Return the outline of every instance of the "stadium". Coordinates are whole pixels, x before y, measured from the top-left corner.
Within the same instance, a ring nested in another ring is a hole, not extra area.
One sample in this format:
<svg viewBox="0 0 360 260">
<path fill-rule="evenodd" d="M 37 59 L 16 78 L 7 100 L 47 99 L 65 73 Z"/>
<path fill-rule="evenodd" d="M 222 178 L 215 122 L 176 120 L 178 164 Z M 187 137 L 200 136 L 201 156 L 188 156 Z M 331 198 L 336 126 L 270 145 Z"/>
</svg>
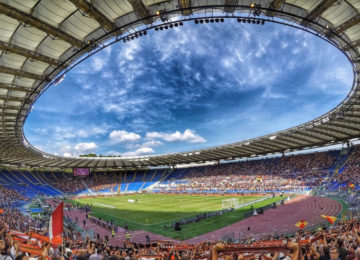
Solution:
<svg viewBox="0 0 360 260">
<path fill-rule="evenodd" d="M 360 130 L 360 78 L 360 3 L 356 0 L 93 0 L 1 0 L 0 5 L 0 202 L 1 256 L 19 260 L 24 258 L 83 259 L 282 259 L 360 259 L 359 205 L 360 197 L 360 145 L 358 145 Z M 270 23 L 293 28 L 314 36 L 337 48 L 351 65 L 353 80 L 347 95 L 338 105 L 326 113 L 303 124 L 254 138 L 183 152 L 131 157 L 66 157 L 42 151 L 31 144 L 25 137 L 24 125 L 38 99 L 51 87 L 61 84 L 66 74 L 107 47 L 117 43 L 125 44 L 154 32 L 179 28 L 189 23 L 197 25 L 223 23 L 228 20 L 260 26 Z"/>
</svg>

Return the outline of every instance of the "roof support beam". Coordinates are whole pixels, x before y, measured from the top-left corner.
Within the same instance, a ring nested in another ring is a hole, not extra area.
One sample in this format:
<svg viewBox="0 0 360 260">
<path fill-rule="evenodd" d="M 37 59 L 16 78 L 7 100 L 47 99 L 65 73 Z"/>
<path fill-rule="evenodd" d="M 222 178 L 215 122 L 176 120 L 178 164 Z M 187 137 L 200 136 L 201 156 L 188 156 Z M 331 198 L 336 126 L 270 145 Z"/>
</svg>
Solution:
<svg viewBox="0 0 360 260">
<path fill-rule="evenodd" d="M 236 156 L 237 152 L 230 149 L 224 149 L 218 150 L 214 149 L 216 150 L 209 152 L 209 157 L 208 157 L 209 159 L 212 155 L 210 154 L 215 154 L 220 157 L 223 158 L 227 157 L 227 158 Z M 213 157 L 212 159 L 214 159 Z"/>
<path fill-rule="evenodd" d="M 308 138 L 312 139 L 316 141 L 320 141 L 325 142 L 329 141 L 328 139 L 324 139 L 324 138 L 318 136 L 318 135 L 311 133 L 307 131 L 304 131 L 296 133 L 297 136 L 304 136 Z M 312 129 L 307 129 L 310 130 Z"/>
<path fill-rule="evenodd" d="M 233 150 L 237 152 L 242 152 L 249 153 L 250 155 L 255 153 L 255 154 L 263 152 L 255 147 L 252 147 L 251 143 L 250 145 L 242 145 L 241 147 L 231 148 L 229 149 L 232 150 Z"/>
<path fill-rule="evenodd" d="M 0 108 L 5 109 L 13 109 L 17 110 L 21 107 L 6 105 L 2 106 L 0 106 Z M 6 99 L 1 99 L 1 95 L 0 97 L 0 100 L 8 100 Z"/>
<path fill-rule="evenodd" d="M 25 165 L 29 164 L 34 165 L 34 161 L 35 162 L 39 161 L 45 159 L 43 158 L 42 158 L 39 160 L 39 158 L 31 158 L 23 160 L 20 162 Z"/>
<path fill-rule="evenodd" d="M 360 15 L 358 15 L 348 20 L 336 28 L 335 31 L 338 35 L 339 34 L 345 31 L 351 27 L 359 23 L 360 23 Z"/>
<path fill-rule="evenodd" d="M 239 4 L 238 3 L 238 0 L 225 0 L 225 3 L 224 12 L 229 13 L 233 13 L 235 10 L 235 5 Z"/>
<path fill-rule="evenodd" d="M 200 154 L 199 156 L 198 154 L 198 159 L 199 157 L 198 161 L 214 161 L 214 159 L 209 153 L 208 155 L 204 154 Z"/>
<path fill-rule="evenodd" d="M 0 83 L 0 88 L 9 89 L 7 90 L 23 91 L 29 93 L 27 92 L 31 92 L 35 90 L 33 89 L 21 86 L 14 85 L 10 84 Z"/>
<path fill-rule="evenodd" d="M 192 10 L 190 9 L 191 7 L 191 0 L 178 0 L 178 3 L 181 8 L 185 10 L 181 10 L 182 15 L 184 16 L 188 16 L 192 14 Z M 190 8 L 188 9 L 185 8 Z"/>
<path fill-rule="evenodd" d="M 357 41 L 349 45 L 344 47 L 343 50 L 348 51 L 352 48 L 356 49 L 356 48 L 360 46 L 360 40 L 358 41 Z"/>
<path fill-rule="evenodd" d="M 59 66 L 61 63 L 61 61 L 54 59 L 38 53 L 7 43 L 0 41 L 0 49 L 8 52 L 17 54 L 32 59 L 44 62 L 51 65 L 55 66 Z"/>
<path fill-rule="evenodd" d="M 44 78 L 43 76 L 36 74 L 24 71 L 11 68 L 3 66 L 0 66 L 0 73 L 4 73 L 13 75 L 23 77 L 30 78 L 36 80 L 43 80 Z"/>
<path fill-rule="evenodd" d="M 286 145 L 282 142 L 277 142 L 276 138 L 272 140 L 268 139 L 264 140 L 262 140 L 262 143 L 264 143 L 273 147 L 273 149 L 277 149 L 277 148 L 281 150 L 285 149 L 289 147 L 289 145 Z"/>
<path fill-rule="evenodd" d="M 115 24 L 98 10 L 90 3 L 88 1 L 84 0 L 70 0 L 73 4 L 74 5 L 88 15 L 95 20 L 102 26 L 107 30 L 110 31 L 114 30 L 116 28 Z"/>
<path fill-rule="evenodd" d="M 165 160 L 163 160 L 160 158 L 151 158 L 150 161 L 152 163 L 154 163 L 158 165 L 166 165 L 167 164 Z"/>
<path fill-rule="evenodd" d="M 351 120 L 355 123 L 360 123 L 359 118 L 360 120 L 360 116 L 355 114 L 351 114 L 353 115 L 345 115 L 346 120 L 347 119 L 350 119 Z M 353 120 L 351 119 L 355 119 Z"/>
<path fill-rule="evenodd" d="M 353 131 L 360 131 L 360 129 L 359 128 L 355 128 L 354 125 L 356 125 L 356 124 L 350 121 L 344 120 L 342 122 L 332 121 L 328 123 L 327 124 L 327 125 L 340 127 L 342 128 L 347 127 L 345 128 Z"/>
<path fill-rule="evenodd" d="M 273 152 L 271 151 L 275 148 L 272 146 L 270 146 L 265 143 L 264 144 L 261 140 L 259 143 L 254 143 L 251 145 L 257 147 L 262 148 L 264 153 Z"/>
<path fill-rule="evenodd" d="M 345 128 L 344 125 L 342 127 L 338 126 L 332 126 L 337 128 L 335 129 L 334 129 L 325 125 L 322 125 L 320 129 L 322 128 L 327 130 L 330 131 L 337 132 L 337 133 L 347 136 L 352 135 L 354 134 L 350 131 L 360 132 L 360 129 L 354 130 L 353 130 L 350 128 L 346 126 Z"/>
<path fill-rule="evenodd" d="M 293 145 L 297 145 L 289 141 L 284 139 L 282 140 L 281 141 L 278 137 L 272 142 L 280 144 L 284 146 L 283 149 L 293 148 L 292 147 Z"/>
<path fill-rule="evenodd" d="M 273 10 L 280 10 L 280 9 L 283 5 L 285 1 L 286 0 L 274 0 L 272 1 L 271 2 L 269 8 Z M 274 11 L 268 10 L 266 13 L 266 15 L 270 17 L 274 17 L 275 13 Z"/>
<path fill-rule="evenodd" d="M 280 141 L 282 139 L 288 140 L 287 141 L 290 143 L 297 146 L 303 146 L 308 144 L 310 142 L 305 141 L 302 139 L 295 137 L 289 134 L 292 134 L 290 133 L 288 134 L 284 134 L 277 136 L 277 140 L 279 137 Z M 291 147 L 294 148 L 296 147 Z M 299 141 L 296 141 L 297 140 Z"/>
<path fill-rule="evenodd" d="M 150 12 L 146 5 L 144 4 L 142 0 L 127 0 L 131 5 L 134 10 L 134 11 L 140 19 L 144 19 L 143 22 L 145 24 L 150 24 L 153 22 L 151 18 L 145 19 L 145 18 L 150 16 Z"/>
<path fill-rule="evenodd" d="M 17 116 L 18 114 L 18 112 L 12 113 L 7 113 L 9 112 L 5 113 L 1 113 L 0 116 L 1 117 L 13 116 Z"/>
<path fill-rule="evenodd" d="M 323 0 L 312 10 L 302 22 L 301 25 L 305 26 L 309 25 L 310 22 L 314 20 L 318 17 L 335 3 L 338 0 Z"/>
<path fill-rule="evenodd" d="M 308 131 L 320 134 L 322 135 L 331 137 L 331 138 L 336 140 L 337 138 L 338 140 L 338 136 L 337 136 L 333 134 L 327 132 L 331 132 L 327 130 L 329 128 L 325 128 L 324 130 L 324 126 L 320 126 L 312 129 L 309 129 Z M 336 130 L 332 130 L 332 132 L 334 131 L 338 133 L 340 133 Z"/>
<path fill-rule="evenodd" d="M 15 101 L 24 102 L 25 100 L 25 98 L 14 97 L 8 96 L 0 96 L 0 100 L 11 101 Z"/>
<path fill-rule="evenodd" d="M 83 42 L 68 34 L 51 25 L 48 24 L 34 17 L 28 15 L 28 14 L 8 5 L 4 4 L 5 3 L 0 3 L 0 13 L 1 13 L 12 18 L 17 20 L 22 23 L 30 25 L 55 37 L 59 38 L 79 48 L 83 46 Z"/>
</svg>

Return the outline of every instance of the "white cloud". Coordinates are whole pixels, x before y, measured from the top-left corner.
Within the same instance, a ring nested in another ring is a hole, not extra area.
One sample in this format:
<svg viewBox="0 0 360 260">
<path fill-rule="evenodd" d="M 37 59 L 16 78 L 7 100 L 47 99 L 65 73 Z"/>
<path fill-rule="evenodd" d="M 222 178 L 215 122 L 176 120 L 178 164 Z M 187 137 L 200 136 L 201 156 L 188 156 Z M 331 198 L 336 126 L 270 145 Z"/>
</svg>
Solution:
<svg viewBox="0 0 360 260">
<path fill-rule="evenodd" d="M 277 99 L 282 99 L 287 98 L 287 96 L 283 94 L 279 93 L 273 91 L 271 86 L 269 86 L 265 88 L 265 90 L 262 95 L 262 98 Z"/>
<path fill-rule="evenodd" d="M 155 152 L 152 148 L 148 147 L 142 147 L 136 150 L 131 152 L 127 152 L 122 154 L 124 156 L 140 156 L 153 154 Z"/>
<path fill-rule="evenodd" d="M 74 155 L 70 154 L 72 153 L 66 152 L 62 155 L 65 157 L 71 157 Z"/>
<path fill-rule="evenodd" d="M 107 61 L 107 59 L 103 59 L 102 57 L 96 56 L 97 57 L 93 57 L 92 60 L 91 65 L 93 70 L 96 72 L 100 71 L 104 66 Z"/>
<path fill-rule="evenodd" d="M 75 145 L 74 150 L 78 152 L 92 152 L 96 149 L 97 149 L 98 145 L 97 147 L 96 143 L 92 142 L 82 142 L 84 143 L 79 143 Z"/>
<path fill-rule="evenodd" d="M 173 133 L 168 133 L 154 132 L 150 132 L 145 135 L 148 140 L 159 139 L 163 140 L 167 142 L 183 142 L 198 143 L 202 143 L 207 141 L 202 137 L 201 136 L 196 134 L 194 130 L 189 129 L 185 129 L 184 133 L 177 131 Z"/>
<path fill-rule="evenodd" d="M 118 143 L 135 142 L 140 140 L 141 138 L 141 136 L 137 134 L 132 132 L 128 132 L 124 130 L 114 130 L 110 133 L 109 137 L 113 142 Z"/>
<path fill-rule="evenodd" d="M 121 153 L 117 151 L 109 151 L 105 153 L 106 155 L 113 156 L 121 156 Z"/>
</svg>

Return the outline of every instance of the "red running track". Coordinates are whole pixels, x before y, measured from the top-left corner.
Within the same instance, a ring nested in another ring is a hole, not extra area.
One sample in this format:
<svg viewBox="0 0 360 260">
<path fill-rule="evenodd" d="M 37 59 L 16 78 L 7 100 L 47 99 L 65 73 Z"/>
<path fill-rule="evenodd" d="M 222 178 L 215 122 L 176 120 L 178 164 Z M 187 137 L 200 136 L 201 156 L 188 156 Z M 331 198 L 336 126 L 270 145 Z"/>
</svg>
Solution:
<svg viewBox="0 0 360 260">
<path fill-rule="evenodd" d="M 185 243 L 193 244 L 205 241 L 214 241 L 222 239 L 227 234 L 232 234 L 239 238 L 253 237 L 258 238 L 267 234 L 271 234 L 278 235 L 290 233 L 299 230 L 294 224 L 305 219 L 308 223 L 308 227 L 315 226 L 327 221 L 320 217 L 322 214 L 331 216 L 335 216 L 341 212 L 342 208 L 341 203 L 330 199 L 318 197 L 313 197 L 301 195 L 290 201 L 284 205 L 280 206 L 275 209 L 269 209 L 264 212 L 264 214 L 251 217 L 215 231 L 210 232 L 194 238 L 186 240 Z M 248 231 L 248 227 L 250 227 L 250 231 Z"/>
</svg>

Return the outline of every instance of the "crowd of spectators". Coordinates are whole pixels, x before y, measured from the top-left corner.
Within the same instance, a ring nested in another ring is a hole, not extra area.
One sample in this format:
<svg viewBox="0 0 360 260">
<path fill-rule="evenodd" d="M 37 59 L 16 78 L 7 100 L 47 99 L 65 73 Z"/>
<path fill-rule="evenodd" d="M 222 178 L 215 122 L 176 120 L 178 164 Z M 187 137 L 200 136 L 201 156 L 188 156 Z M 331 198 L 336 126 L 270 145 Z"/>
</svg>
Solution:
<svg viewBox="0 0 360 260">
<path fill-rule="evenodd" d="M 360 146 L 353 149 L 349 157 L 344 163 L 339 172 L 334 171 L 340 157 L 340 151 L 332 151 L 303 154 L 289 155 L 272 158 L 247 160 L 239 162 L 193 168 L 174 182 L 169 182 L 161 183 L 155 188 L 163 192 L 205 192 L 209 191 L 214 192 L 286 192 L 303 191 L 321 185 L 325 178 L 328 181 L 337 182 L 345 186 L 351 184 L 358 186 L 360 185 Z M 66 193 L 75 194 L 81 192 L 88 192 L 89 188 L 93 192 L 118 192 L 120 183 L 124 184 L 132 181 L 134 175 L 130 175 L 126 176 L 125 172 L 115 171 L 110 172 L 92 172 L 89 176 L 83 177 L 74 176 L 69 173 L 60 172 L 44 173 L 42 178 L 51 185 Z M 152 175 L 151 170 L 148 175 Z M 36 192 L 36 190 L 30 192 Z"/>
<path fill-rule="evenodd" d="M 80 176 L 74 176 L 68 173 L 49 173 L 45 175 L 50 178 L 48 178 L 49 183 L 58 189 L 67 193 L 77 193 L 80 191 L 84 191 L 90 189 L 95 192 L 103 190 L 108 189 L 113 192 L 116 192 L 116 188 L 119 181 L 119 176 L 120 176 L 118 172 L 115 173 L 102 173 L 98 174 L 92 173 L 88 176 L 84 177 Z"/>
<path fill-rule="evenodd" d="M 163 191 L 207 191 L 214 190 L 226 192 L 230 190 L 259 192 L 276 191 L 289 191 L 304 190 L 319 185 L 320 181 L 327 175 L 330 169 L 336 161 L 336 157 L 327 152 L 318 152 L 320 153 L 304 154 L 257 160 L 251 160 L 227 164 L 223 164 L 214 166 L 199 167 L 191 169 L 186 175 L 181 178 L 186 181 L 170 183 L 166 186 L 162 186 Z"/>
<path fill-rule="evenodd" d="M 28 201 L 29 199 L 21 194 L 15 190 L 6 188 L 5 186 L 1 186 L 0 184 L 0 207 L 3 208 L 7 208 L 12 206 L 12 204 L 18 202 L 19 200 Z"/>
</svg>

